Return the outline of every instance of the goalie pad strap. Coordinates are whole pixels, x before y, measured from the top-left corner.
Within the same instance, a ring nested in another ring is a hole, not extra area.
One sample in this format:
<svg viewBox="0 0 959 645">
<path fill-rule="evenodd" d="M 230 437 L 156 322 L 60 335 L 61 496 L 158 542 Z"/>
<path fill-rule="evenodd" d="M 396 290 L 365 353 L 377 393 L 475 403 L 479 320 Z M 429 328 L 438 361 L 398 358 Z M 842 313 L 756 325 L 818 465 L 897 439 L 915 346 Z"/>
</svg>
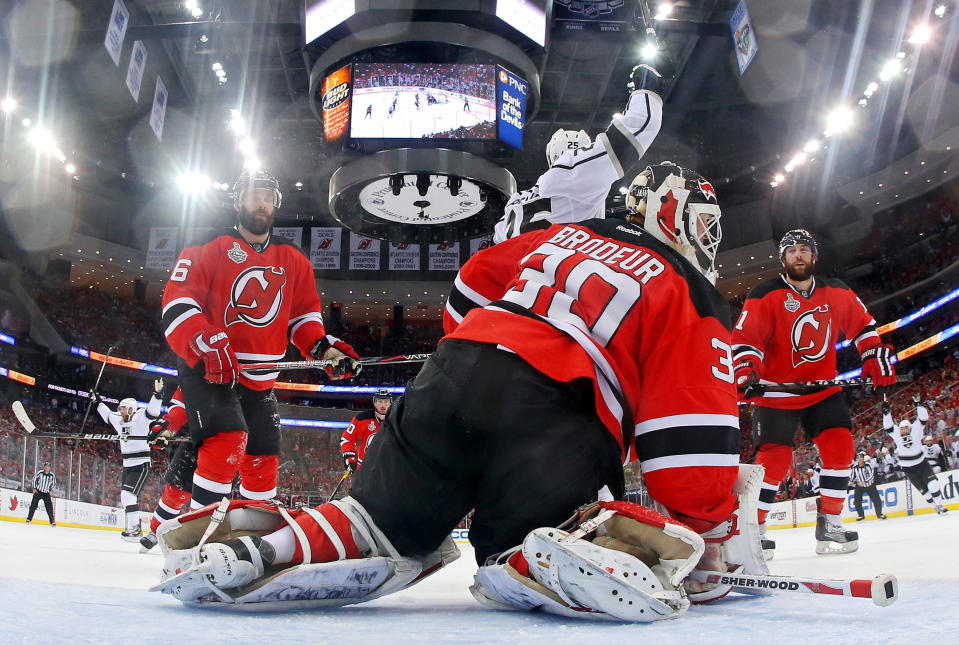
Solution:
<svg viewBox="0 0 959 645">
<path fill-rule="evenodd" d="M 296 558 L 296 551 L 300 551 L 301 562 L 310 562 L 312 555 L 309 541 L 303 529 L 291 516 L 285 506 L 279 504 L 277 508 L 281 516 L 293 531 L 297 539 L 297 546 L 294 553 L 294 561 Z"/>
<path fill-rule="evenodd" d="M 341 560 L 346 559 L 346 549 L 342 541 L 337 534 L 335 530 L 328 520 L 319 512 L 315 509 L 304 506 L 301 510 L 316 522 L 326 535 L 336 550 L 337 554 L 337 560 Z"/>
</svg>

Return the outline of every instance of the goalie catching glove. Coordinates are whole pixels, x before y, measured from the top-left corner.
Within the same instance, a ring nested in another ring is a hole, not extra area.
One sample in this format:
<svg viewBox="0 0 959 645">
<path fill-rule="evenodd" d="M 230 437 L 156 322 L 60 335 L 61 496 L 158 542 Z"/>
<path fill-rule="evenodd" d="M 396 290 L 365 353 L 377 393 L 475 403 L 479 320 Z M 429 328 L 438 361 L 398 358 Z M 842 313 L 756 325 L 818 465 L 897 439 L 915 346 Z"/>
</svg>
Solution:
<svg viewBox="0 0 959 645">
<path fill-rule="evenodd" d="M 333 336 L 328 335 L 322 338 L 316 343 L 311 351 L 311 357 L 317 360 L 328 361 L 332 365 L 323 368 L 331 380 L 336 380 L 354 377 L 359 374 L 362 368 L 360 358 L 351 345 Z"/>
</svg>

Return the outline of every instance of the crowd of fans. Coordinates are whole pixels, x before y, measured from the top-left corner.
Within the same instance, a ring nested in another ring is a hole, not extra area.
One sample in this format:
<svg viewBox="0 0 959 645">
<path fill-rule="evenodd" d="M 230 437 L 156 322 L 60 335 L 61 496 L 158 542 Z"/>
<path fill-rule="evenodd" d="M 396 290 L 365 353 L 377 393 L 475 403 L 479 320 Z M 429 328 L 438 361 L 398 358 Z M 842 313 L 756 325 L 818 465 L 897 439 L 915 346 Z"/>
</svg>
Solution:
<svg viewBox="0 0 959 645">
<path fill-rule="evenodd" d="M 493 69 L 490 65 L 456 64 L 398 63 L 376 63 L 364 64 L 358 63 L 355 67 L 353 80 L 354 90 L 383 87 L 394 88 L 408 87 L 439 90 L 456 93 L 491 101 L 495 99 L 495 89 Z"/>
<path fill-rule="evenodd" d="M 484 121 L 471 126 L 461 126 L 451 130 L 424 135 L 424 138 L 449 139 L 463 139 L 467 140 L 478 139 L 490 139 L 494 137 L 496 133 L 495 126 L 493 121 Z"/>
</svg>

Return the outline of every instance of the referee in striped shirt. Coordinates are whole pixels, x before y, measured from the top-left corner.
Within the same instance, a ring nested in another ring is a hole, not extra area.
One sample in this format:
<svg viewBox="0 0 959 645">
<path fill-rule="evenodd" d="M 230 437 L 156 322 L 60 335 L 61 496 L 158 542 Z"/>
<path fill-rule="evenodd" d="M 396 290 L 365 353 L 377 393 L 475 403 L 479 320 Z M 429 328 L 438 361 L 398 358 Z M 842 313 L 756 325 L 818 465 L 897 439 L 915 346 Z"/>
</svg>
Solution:
<svg viewBox="0 0 959 645">
<path fill-rule="evenodd" d="M 852 465 L 850 473 L 850 483 L 855 486 L 854 502 L 858 517 L 857 522 L 865 519 L 862 504 L 863 493 L 868 494 L 878 519 L 886 519 L 887 516 L 882 513 L 882 501 L 875 482 L 875 469 L 871 463 L 867 462 L 867 456 L 865 452 L 860 452 L 857 457 L 857 462 Z"/>
<path fill-rule="evenodd" d="M 33 497 L 30 506 L 26 522 L 30 523 L 41 499 L 43 501 L 51 526 L 56 526 L 51 496 L 51 492 L 57 485 L 57 480 L 55 475 L 51 471 L 51 464 L 46 461 L 41 472 L 37 472 L 32 482 L 33 492 Z"/>
</svg>

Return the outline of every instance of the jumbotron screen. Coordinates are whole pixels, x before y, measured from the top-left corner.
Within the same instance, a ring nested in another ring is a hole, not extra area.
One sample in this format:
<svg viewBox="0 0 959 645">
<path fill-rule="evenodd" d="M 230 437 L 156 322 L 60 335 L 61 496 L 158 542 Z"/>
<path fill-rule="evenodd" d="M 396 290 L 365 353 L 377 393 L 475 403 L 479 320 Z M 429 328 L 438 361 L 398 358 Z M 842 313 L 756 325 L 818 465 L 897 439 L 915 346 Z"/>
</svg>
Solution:
<svg viewBox="0 0 959 645">
<path fill-rule="evenodd" d="M 350 136 L 355 139 L 430 138 L 476 140 L 496 138 L 496 97 L 495 66 L 487 64 L 378 63 L 354 63 Z"/>
</svg>

